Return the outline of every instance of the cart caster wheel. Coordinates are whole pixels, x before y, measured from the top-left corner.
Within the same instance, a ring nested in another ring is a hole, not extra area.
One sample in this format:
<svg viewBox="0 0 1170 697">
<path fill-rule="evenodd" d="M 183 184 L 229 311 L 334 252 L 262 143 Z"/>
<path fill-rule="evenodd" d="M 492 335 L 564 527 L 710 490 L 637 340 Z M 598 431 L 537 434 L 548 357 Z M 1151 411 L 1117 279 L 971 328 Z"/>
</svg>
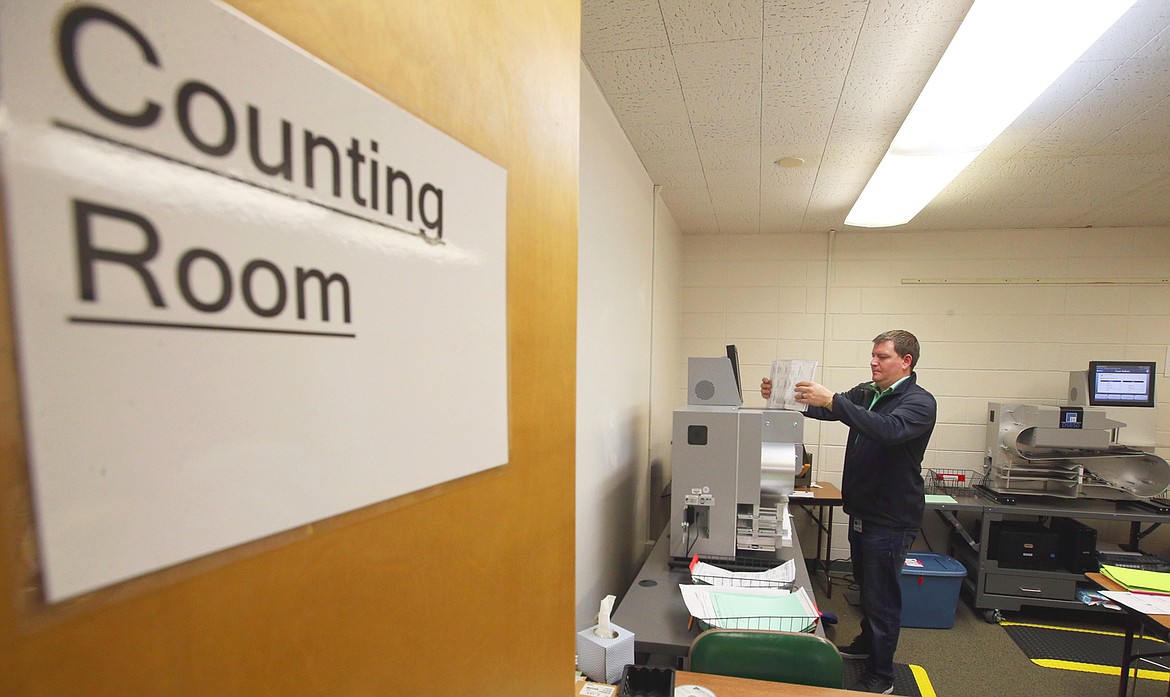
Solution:
<svg viewBox="0 0 1170 697">
<path fill-rule="evenodd" d="M 1004 618 L 1001 612 L 997 609 L 983 610 L 983 619 L 990 624 L 999 624 Z"/>
</svg>

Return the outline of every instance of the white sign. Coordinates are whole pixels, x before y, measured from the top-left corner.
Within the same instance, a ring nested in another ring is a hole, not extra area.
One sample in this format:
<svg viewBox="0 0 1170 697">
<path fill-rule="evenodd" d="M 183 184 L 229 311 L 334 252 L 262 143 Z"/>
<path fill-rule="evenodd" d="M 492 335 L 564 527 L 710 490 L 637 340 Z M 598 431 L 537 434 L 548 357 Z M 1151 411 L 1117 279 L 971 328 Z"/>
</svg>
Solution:
<svg viewBox="0 0 1170 697">
<path fill-rule="evenodd" d="M 202 0 L 106 0 L 90 6 L 59 2 L 4 2 L 0 10 L 0 131 L 7 232 L 15 299 L 17 344 L 38 536 L 47 597 L 56 600 L 507 462 L 506 171 L 227 7 Z"/>
</svg>

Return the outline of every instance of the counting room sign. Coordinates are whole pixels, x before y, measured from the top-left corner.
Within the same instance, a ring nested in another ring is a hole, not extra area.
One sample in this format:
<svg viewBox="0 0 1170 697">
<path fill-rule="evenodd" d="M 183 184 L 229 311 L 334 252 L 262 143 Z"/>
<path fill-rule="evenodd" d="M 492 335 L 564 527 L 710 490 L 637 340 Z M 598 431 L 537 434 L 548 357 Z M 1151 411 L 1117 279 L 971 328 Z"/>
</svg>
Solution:
<svg viewBox="0 0 1170 697">
<path fill-rule="evenodd" d="M 6 1 L 0 8 L 0 150 L 21 387 L 40 556 L 47 600 L 58 600 L 507 462 L 506 171 L 224 5 L 204 0 L 101 0 L 95 3 Z M 459 419 L 450 400 L 474 404 Z"/>
</svg>

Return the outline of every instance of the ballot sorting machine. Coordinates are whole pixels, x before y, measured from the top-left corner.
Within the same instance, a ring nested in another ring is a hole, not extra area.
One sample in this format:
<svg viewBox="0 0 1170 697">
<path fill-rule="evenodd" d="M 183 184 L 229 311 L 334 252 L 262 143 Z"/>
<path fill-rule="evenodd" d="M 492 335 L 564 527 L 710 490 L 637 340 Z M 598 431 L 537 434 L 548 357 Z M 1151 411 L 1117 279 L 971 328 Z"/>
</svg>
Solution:
<svg viewBox="0 0 1170 697">
<path fill-rule="evenodd" d="M 804 460 L 804 414 L 793 411 L 742 408 L 742 393 L 734 347 L 729 346 L 727 357 L 688 359 L 688 406 L 673 413 L 670 554 L 673 560 L 685 560 L 696 554 L 704 558 L 743 559 L 777 558 L 780 547 L 792 544 L 786 504 Z"/>
<path fill-rule="evenodd" d="M 986 468 L 983 486 L 994 494 L 1030 494 L 1072 499 L 1078 497 L 1118 500 L 1143 500 L 1162 495 L 1170 484 L 1170 464 L 1155 454 L 1119 443 L 1119 432 L 1127 423 L 1109 418 L 1105 409 L 1079 405 L 1053 406 L 1025 404 L 989 403 L 986 437 Z"/>
</svg>

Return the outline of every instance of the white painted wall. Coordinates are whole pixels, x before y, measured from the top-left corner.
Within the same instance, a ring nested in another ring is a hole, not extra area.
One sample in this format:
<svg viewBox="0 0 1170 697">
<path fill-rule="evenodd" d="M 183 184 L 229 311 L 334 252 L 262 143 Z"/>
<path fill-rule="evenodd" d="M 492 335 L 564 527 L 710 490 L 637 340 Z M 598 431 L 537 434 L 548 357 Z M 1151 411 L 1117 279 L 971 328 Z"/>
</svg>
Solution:
<svg viewBox="0 0 1170 697">
<path fill-rule="evenodd" d="M 666 402 L 674 397 L 673 367 L 678 364 L 681 309 L 678 276 L 680 250 L 678 229 L 669 214 L 655 215 L 657 196 L 649 178 L 589 72 L 582 63 L 578 310 L 576 568 L 577 628 L 592 625 L 602 596 L 612 594 L 621 597 L 648 551 L 646 541 L 661 530 L 650 531 L 651 506 L 663 484 L 662 471 L 668 465 L 669 429 L 651 428 L 651 416 L 674 409 Z"/>
<path fill-rule="evenodd" d="M 745 386 L 757 384 L 774 358 L 807 358 L 822 361 L 818 379 L 839 392 L 869 378 L 867 363 L 873 336 L 886 329 L 901 328 L 915 332 L 921 343 L 920 383 L 937 396 L 940 415 L 923 467 L 969 469 L 982 473 L 987 402 L 1001 401 L 1054 404 L 1066 398 L 1069 371 L 1086 369 L 1090 359 L 1157 360 L 1162 374 L 1156 414 L 1157 453 L 1170 459 L 1170 383 L 1164 363 L 1170 343 L 1170 284 L 1120 285 L 1126 280 L 1170 278 L 1170 228 L 1146 229 L 1075 229 L 917 233 L 867 230 L 799 236 L 737 235 L 683 237 L 683 356 L 718 356 L 729 342 L 738 345 Z M 807 421 L 806 441 L 815 454 L 815 477 L 839 484 L 846 429 L 838 423 Z M 903 279 L 986 278 L 1098 279 L 1113 284 L 966 284 L 913 283 Z M 1170 535 L 1148 537 L 1147 550 L 1166 555 L 1170 550 Z M 843 520 L 834 534 L 834 558 L 847 558 Z M 945 532 L 929 530 L 938 551 L 945 551 Z M 758 393 L 745 388 L 745 405 L 763 406 Z M 676 393 L 685 394 L 684 371 L 680 364 Z"/>
</svg>

